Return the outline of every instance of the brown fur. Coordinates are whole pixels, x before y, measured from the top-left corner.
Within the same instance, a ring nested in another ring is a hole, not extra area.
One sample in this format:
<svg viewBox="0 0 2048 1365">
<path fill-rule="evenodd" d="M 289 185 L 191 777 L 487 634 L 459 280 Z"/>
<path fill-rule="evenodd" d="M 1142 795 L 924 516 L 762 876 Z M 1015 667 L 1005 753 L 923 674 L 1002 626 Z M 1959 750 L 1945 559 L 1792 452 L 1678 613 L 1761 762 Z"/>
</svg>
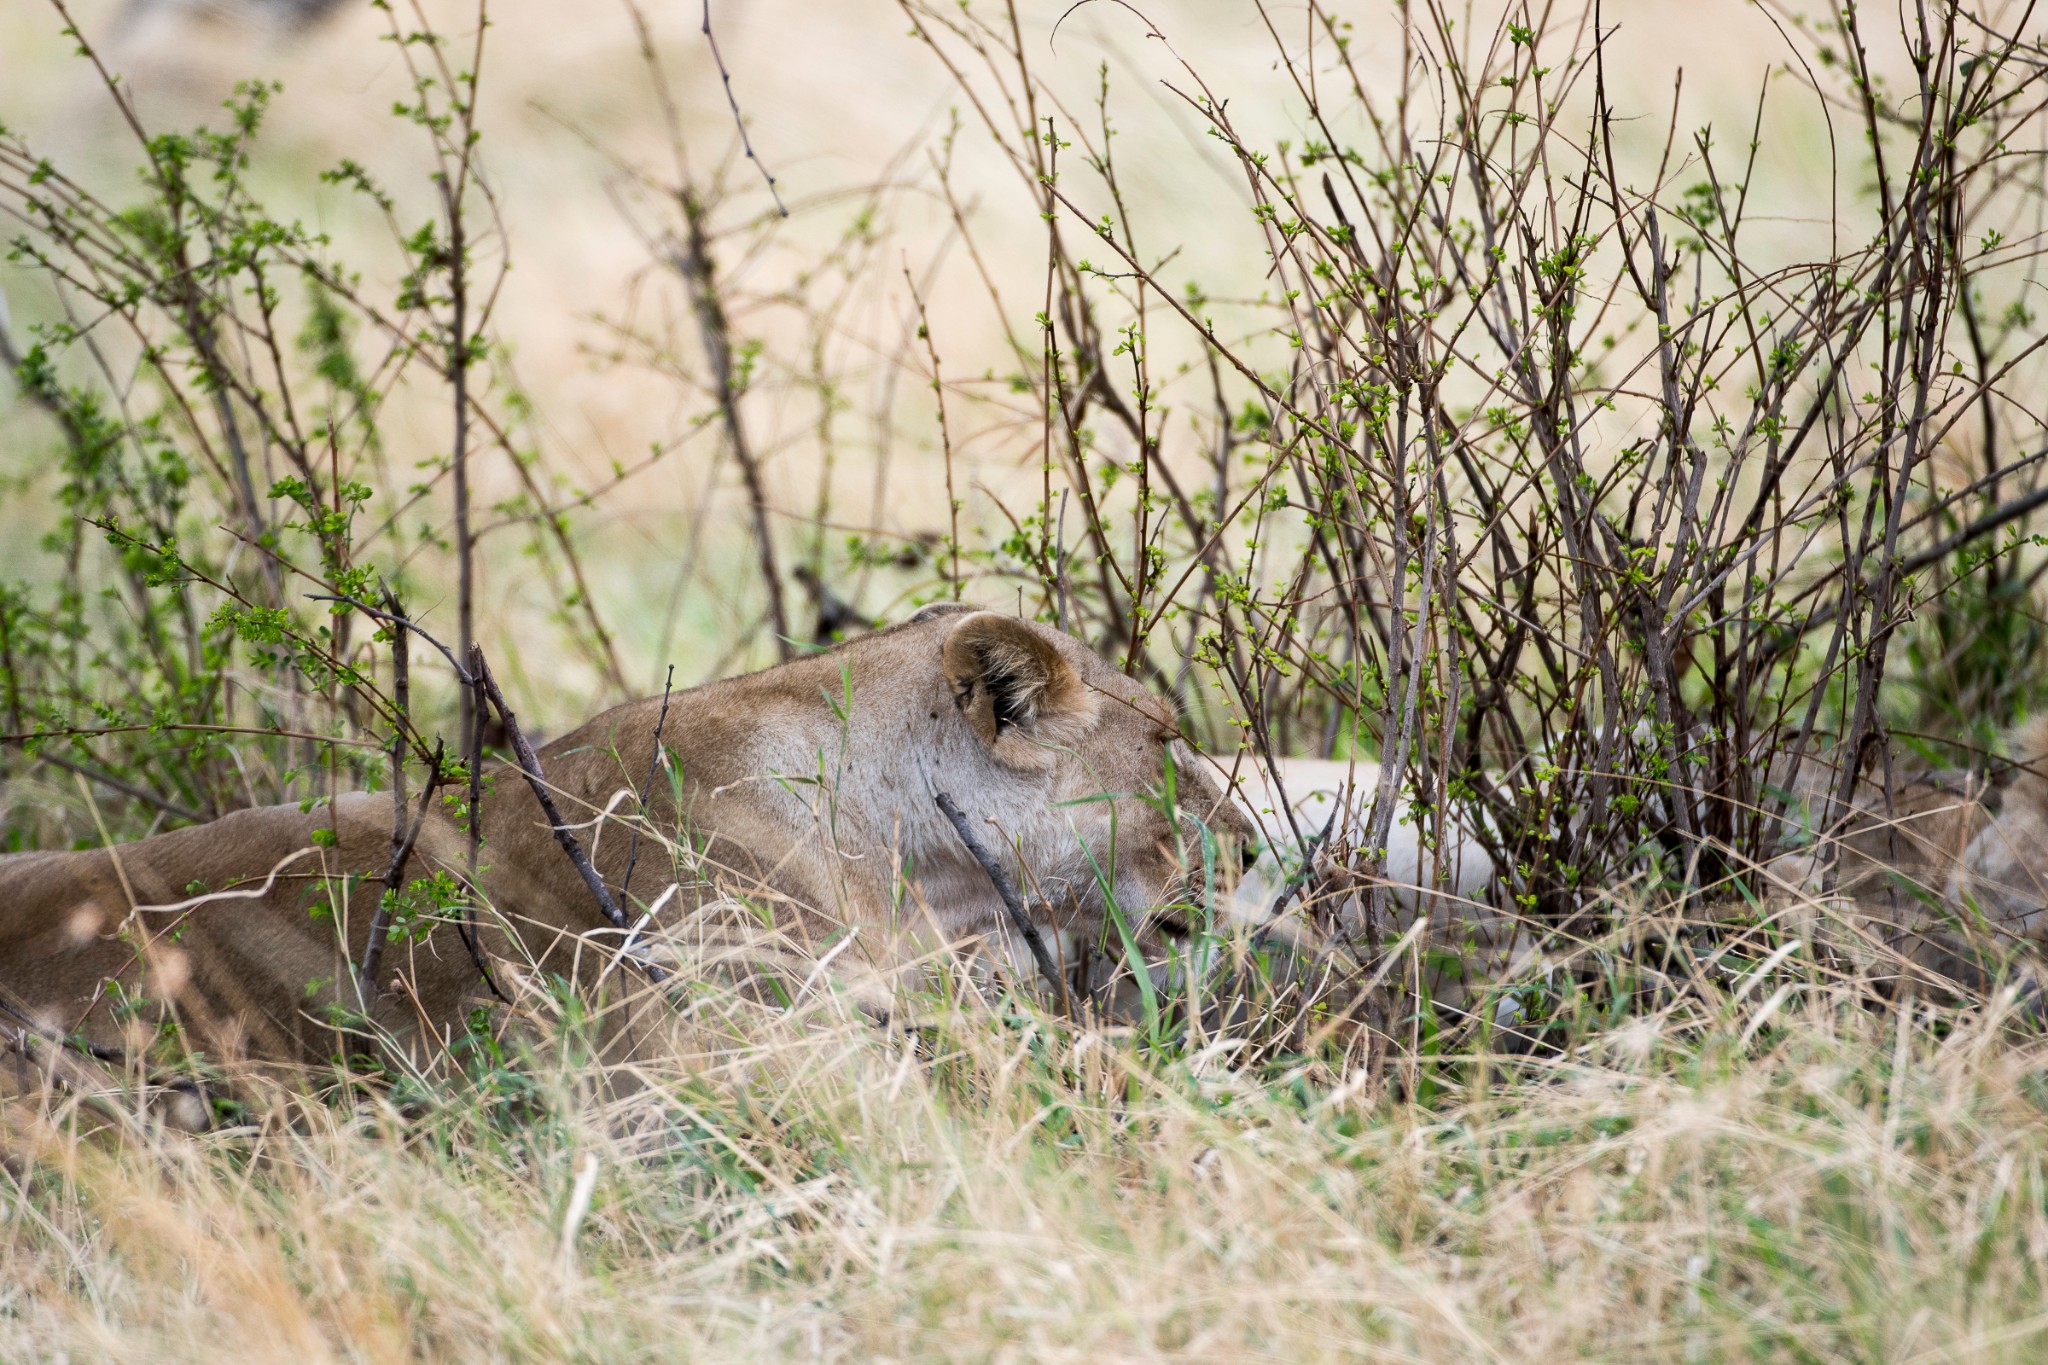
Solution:
<svg viewBox="0 0 2048 1365">
<path fill-rule="evenodd" d="M 2048 830 L 2048 717 L 2038 717 L 2018 730 L 2011 747 L 2017 767 L 1997 820 L 1974 833 L 1947 883 L 1951 896 L 2000 933 L 2039 942 L 2048 926 Z"/>
<path fill-rule="evenodd" d="M 662 919 L 676 938 L 689 939 L 693 917 L 770 923 L 781 938 L 816 953 L 852 934 L 836 963 L 884 974 L 906 960 L 906 948 L 1004 936 L 1000 900 L 932 802 L 947 790 L 1009 859 L 1045 924 L 1074 936 L 1100 936 L 1106 907 L 1098 866 L 1123 906 L 1139 913 L 1175 900 L 1198 853 L 1197 821 L 1248 841 L 1250 826 L 1179 744 L 1171 710 L 1065 634 L 995 613 L 931 607 L 901 625 L 820 655 L 677 694 L 662 731 L 674 778 L 658 777 L 648 815 L 660 838 L 644 839 L 629 914 L 677 884 Z M 116 848 L 0 857 L 0 1004 L 44 1033 L 131 1055 L 171 1019 L 208 1056 L 319 1063 L 348 1048 L 335 1032 L 330 1006 L 355 1006 L 350 964 L 361 960 L 390 850 L 390 797 L 357 793 L 311 809 L 261 808 Z M 495 766 L 483 808 L 483 944 L 503 972 L 527 964 L 589 985 L 615 965 L 620 935 L 603 920 L 516 769 Z M 611 888 L 624 876 L 636 792 L 649 768 L 660 699 L 618 706 L 538 752 L 564 812 Z M 451 1038 L 479 997 L 479 975 L 453 922 L 387 948 L 372 1017 L 384 1037 L 415 1053 Z M 407 878 L 465 867 L 467 836 L 439 814 L 428 819 Z M 1166 755 L 1178 746 L 1178 819 L 1144 799 L 1160 789 Z"/>
<path fill-rule="evenodd" d="M 1943 991 L 1956 986 L 1979 991 L 2003 975 L 2008 958 L 2038 955 L 2048 920 L 2042 913 L 2048 879 L 2048 724 L 2040 719 L 2016 731 L 2009 744 L 2020 773 L 1999 795 L 1974 778 L 1898 782 L 1889 795 L 1872 783 L 1859 784 L 1852 809 L 1820 841 L 1838 849 L 1834 887 L 1825 889 L 1819 849 L 1786 856 L 1773 863 L 1773 911 L 1853 963 Z M 1832 775 L 1810 782 L 1811 809 L 1824 810 Z"/>
</svg>

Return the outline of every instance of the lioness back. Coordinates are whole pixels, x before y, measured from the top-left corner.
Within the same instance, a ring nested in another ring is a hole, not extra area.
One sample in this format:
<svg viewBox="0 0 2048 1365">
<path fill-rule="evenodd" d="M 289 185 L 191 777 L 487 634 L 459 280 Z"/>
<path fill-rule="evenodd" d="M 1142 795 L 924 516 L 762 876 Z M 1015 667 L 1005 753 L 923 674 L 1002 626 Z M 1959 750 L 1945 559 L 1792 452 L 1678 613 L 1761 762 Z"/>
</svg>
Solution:
<svg viewBox="0 0 2048 1365">
<path fill-rule="evenodd" d="M 252 809 L 134 843 L 100 850 L 22 853 L 0 859 L 0 1005 L 50 1036 L 79 1037 L 95 1047 L 131 1051 L 148 1042 L 169 1019 L 184 1024 L 201 1050 L 217 1056 L 256 1055 L 279 1060 L 316 1060 L 335 1054 L 332 1006 L 351 1002 L 350 962 L 360 960 L 390 854 L 390 801 L 387 795 L 354 793 L 303 811 L 295 805 Z M 430 821 L 419 842 L 416 867 L 460 864 L 459 840 L 443 822 Z M 404 967 L 429 992 L 444 994 L 454 984 L 408 960 Z"/>
</svg>

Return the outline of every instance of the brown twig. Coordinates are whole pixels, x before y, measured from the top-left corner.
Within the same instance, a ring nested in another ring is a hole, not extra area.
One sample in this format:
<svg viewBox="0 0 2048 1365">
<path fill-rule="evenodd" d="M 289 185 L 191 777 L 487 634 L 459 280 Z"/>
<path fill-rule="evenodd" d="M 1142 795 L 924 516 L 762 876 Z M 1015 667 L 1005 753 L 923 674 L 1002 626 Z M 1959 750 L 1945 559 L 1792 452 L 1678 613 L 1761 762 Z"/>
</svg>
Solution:
<svg viewBox="0 0 2048 1365">
<path fill-rule="evenodd" d="M 208 817 L 203 813 L 175 802 L 93 766 L 50 753 L 36 754 L 36 761 L 44 762 L 73 773 L 152 807 L 173 818 L 196 823 L 204 822 Z"/>
<path fill-rule="evenodd" d="M 673 683 L 674 668 L 672 664 L 668 666 L 661 707 L 653 734 L 652 748 L 647 777 L 640 792 L 639 807 L 640 820 L 634 826 L 629 845 L 629 854 L 619 890 L 619 901 L 630 904 L 629 894 L 643 828 L 647 822 L 653 784 L 660 767 L 662 736 L 669 707 Z"/>
<path fill-rule="evenodd" d="M 998 892 L 1013 927 L 1024 940 L 1039 971 L 1051 988 L 1057 993 L 1063 992 L 1063 983 L 1058 967 L 1037 927 L 1033 922 L 1013 882 L 973 829 L 962 810 L 947 793 L 937 792 L 934 797 L 936 805 L 952 825 L 963 844 Z"/>
<path fill-rule="evenodd" d="M 393 851 L 382 881 L 383 889 L 373 916 L 356 985 L 359 1008 L 367 1011 L 377 998 L 382 949 L 389 935 L 392 912 L 397 903 L 405 869 L 422 830 L 442 778 L 443 747 L 437 743 L 433 766 L 421 792 L 417 811 L 408 825 L 406 818 L 406 804 L 402 787 L 393 791 Z M 489 971 L 477 954 L 477 965 L 489 982 Z M 394 744 L 395 761 L 402 766 L 402 748 Z"/>
<path fill-rule="evenodd" d="M 590 891 L 607 923 L 630 935 L 632 926 L 601 879 L 553 799 L 537 756 L 498 687 L 480 648 L 473 645 L 469 655 L 470 669 L 505 729 L 519 768 L 548 821 L 556 841 Z M 657 965 L 633 954 L 632 958 L 657 985 L 668 980 L 668 974 Z"/>
<path fill-rule="evenodd" d="M 384 889 L 373 918 L 357 984 L 358 1005 L 366 1011 L 376 994 L 377 965 L 381 955 L 381 942 L 418 826 L 417 820 L 408 829 L 404 732 L 410 720 L 409 631 L 400 627 L 390 630 L 395 721 L 389 761 L 389 777 L 392 808 L 391 860 L 384 879 Z M 390 619 L 402 621 L 405 613 L 395 593 L 387 588 L 383 597 Z M 427 803 L 423 795 L 420 820 L 424 818 Z"/>
<path fill-rule="evenodd" d="M 488 712 L 488 700 L 481 678 L 458 666 L 457 672 L 471 701 L 472 726 L 466 737 L 467 823 L 466 878 L 469 892 L 458 927 L 466 947 L 486 984 L 501 1001 L 510 1003 L 495 981 L 483 949 L 477 914 L 479 898 L 479 870 L 482 845 L 482 822 L 484 725 Z M 472 657 L 481 659 L 479 650 Z"/>
<path fill-rule="evenodd" d="M 469 422 L 468 384 L 470 346 L 466 328 L 468 302 L 465 229 L 461 198 L 466 183 L 447 184 L 444 179 L 443 187 L 449 235 L 448 263 L 451 316 L 446 353 L 446 374 L 453 391 L 453 444 L 451 458 L 455 545 L 458 567 L 458 648 L 466 657 L 474 643 L 474 598 L 475 550 L 470 519 Z M 460 724 L 466 734 L 472 723 L 470 692 L 462 690 Z M 465 154 L 463 168 L 466 174 L 469 165 Z"/>
<path fill-rule="evenodd" d="M 686 283 L 707 361 L 711 368 L 714 393 L 730 447 L 746 484 L 758 557 L 779 658 L 786 661 L 792 657 L 791 633 L 769 523 L 765 483 L 758 455 L 750 441 L 739 412 L 740 387 L 737 378 L 729 321 L 718 291 L 705 222 L 707 210 L 692 186 L 682 185 L 675 191 L 685 219 L 685 236 L 672 257 L 672 264 Z"/>
<path fill-rule="evenodd" d="M 916 334 L 923 342 L 932 373 L 930 383 L 933 391 L 943 455 L 944 481 L 949 520 L 950 587 L 952 600 L 960 600 L 964 588 L 960 570 L 960 518 L 961 502 L 955 493 L 954 476 L 954 451 L 948 423 L 940 361 L 931 332 L 925 303 L 906 264 L 903 274 L 914 304 L 918 320 Z"/>
<path fill-rule="evenodd" d="M 754 150 L 732 87 L 731 76 L 723 61 L 711 23 L 710 0 L 703 0 L 701 31 L 709 46 L 740 138 L 746 159 L 755 164 L 764 179 L 778 210 L 779 215 L 786 218 L 789 212 L 780 196 L 775 175 L 771 174 Z"/>
</svg>

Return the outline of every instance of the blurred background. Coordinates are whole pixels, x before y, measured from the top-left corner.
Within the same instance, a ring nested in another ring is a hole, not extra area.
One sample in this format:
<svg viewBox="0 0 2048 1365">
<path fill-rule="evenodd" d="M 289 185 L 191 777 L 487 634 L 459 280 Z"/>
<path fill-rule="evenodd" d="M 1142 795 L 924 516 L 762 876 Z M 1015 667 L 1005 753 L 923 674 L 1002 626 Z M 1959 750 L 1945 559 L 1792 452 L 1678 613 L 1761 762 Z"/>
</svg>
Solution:
<svg viewBox="0 0 2048 1365">
<path fill-rule="evenodd" d="M 922 583 L 914 572 L 846 577 L 845 536 L 925 548 L 948 532 L 940 443 L 911 281 L 922 296 L 947 383 L 978 399 L 949 408 L 963 519 L 978 541 L 1010 533 L 991 496 L 1015 508 L 1037 491 L 1043 432 L 1028 402 L 1002 396 L 1045 295 L 1044 226 L 1029 191 L 899 5 L 878 0 L 712 2 L 710 16 L 754 145 L 792 215 L 770 227 L 771 194 L 744 158 L 695 0 L 656 0 L 639 11 L 656 64 L 667 77 L 692 173 L 716 192 L 710 220 L 739 338 L 763 348 L 744 416 L 791 556 L 810 553 L 801 519 L 829 504 L 826 575 L 858 616 L 898 613 Z M 667 214 L 658 189 L 676 179 L 670 136 L 635 14 L 622 4 L 491 3 L 479 91 L 479 166 L 503 217 L 490 251 L 510 264 L 493 317 L 504 366 L 532 407 L 525 435 L 564 495 L 608 484 L 619 467 L 640 471 L 572 517 L 571 525 L 633 691 L 656 688 L 669 661 L 688 682 L 774 657 L 767 641 L 738 642 L 759 606 L 740 474 L 723 458 L 684 287 L 661 260 Z M 81 2 L 68 9 L 153 130 L 225 124 L 221 103 L 241 80 L 281 82 L 249 172 L 270 209 L 331 237 L 333 257 L 388 291 L 406 268 L 379 213 L 318 174 L 352 159 L 389 191 L 405 229 L 434 215 L 431 149 L 391 109 L 409 90 L 386 15 L 369 4 Z M 1274 53 L 1308 43 L 1304 11 L 1224 0 L 1173 0 L 1134 13 L 1115 5 L 1021 2 L 1013 17 L 1033 66 L 1076 120 L 1094 124 L 1106 79 L 1119 177 L 1138 238 L 1172 282 L 1227 304 L 1267 293 L 1269 261 L 1241 170 L 1189 104 L 1194 69 L 1254 144 L 1306 139 L 1305 105 Z M 1677 44 L 1674 6 L 1639 0 L 1607 6 L 1614 102 L 1632 111 L 1621 137 L 1652 158 L 1669 130 L 1713 124 L 1746 141 L 1760 87 L 1786 56 L 1766 10 L 1733 0 L 1688 8 Z M 118 203 L 140 157 L 119 111 L 46 0 L 0 0 L 0 123 Z M 575 650 L 535 652 L 560 604 L 560 581 L 522 570 L 516 533 L 485 536 L 479 615 L 557 722 L 593 709 L 606 680 Z M 53 426 L 1 389 L 0 465 L 13 481 L 0 508 L 0 576 L 43 579 L 61 566 L 42 550 Z M 1753 180 L 1761 232 L 1782 231 L 1787 256 L 1814 245 L 1798 221 L 1771 223 L 1769 203 L 1828 174 L 1826 133 L 1815 100 L 1790 91 L 1765 107 L 1768 137 Z M 446 455 L 449 439 L 438 396 L 399 406 L 386 433 L 396 468 Z M 1392 90 L 1403 55 L 1397 10 L 1355 12 L 1357 70 Z M 0 266 L 15 331 L 56 314 L 45 279 Z M 422 11 L 457 49 L 474 42 L 477 8 L 433 2 Z M 1161 373 L 1199 363 L 1199 346 L 1160 328 Z M 518 480 L 487 463 L 477 472 L 485 497 L 511 497 Z M 1185 421 L 1162 434 L 1169 459 L 1202 439 Z M 663 333 L 671 353 L 624 344 L 622 328 Z M 1484 41 L 1495 23 L 1477 12 L 1464 23 Z M 1016 605 L 992 582 L 980 594 L 991 605 Z"/>
</svg>

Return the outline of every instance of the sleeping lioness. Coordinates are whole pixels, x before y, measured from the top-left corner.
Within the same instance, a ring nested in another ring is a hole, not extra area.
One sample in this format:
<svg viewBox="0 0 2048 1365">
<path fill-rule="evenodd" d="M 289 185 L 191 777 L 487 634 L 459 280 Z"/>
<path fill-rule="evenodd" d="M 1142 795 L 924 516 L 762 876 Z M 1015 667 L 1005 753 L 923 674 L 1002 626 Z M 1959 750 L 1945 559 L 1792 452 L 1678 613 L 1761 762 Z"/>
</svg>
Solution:
<svg viewBox="0 0 2048 1365">
<path fill-rule="evenodd" d="M 1035 916 L 1068 943 L 1102 938 L 1111 897 L 1145 933 L 1185 931 L 1173 909 L 1203 872 L 1205 827 L 1232 850 L 1253 832 L 1180 739 L 1173 710 L 1064 634 L 1008 616 L 949 604 L 824 654 L 676 694 L 662 724 L 663 770 L 653 783 L 627 916 L 656 905 L 669 942 L 690 938 L 693 917 L 771 928 L 780 942 L 882 981 L 910 942 L 927 948 L 1005 932 L 998 892 L 933 802 L 948 792 L 1015 877 Z M 386 1043 L 416 1053 L 448 1042 L 480 998 L 484 976 L 463 936 L 469 912 L 428 915 L 387 945 L 370 1000 L 358 1000 L 355 980 L 391 853 L 392 797 L 361 792 L 312 807 L 257 808 L 127 845 L 91 851 L 27 853 L 0 858 L 0 1030 L 48 1054 L 131 1056 L 170 1019 L 209 1057 L 317 1063 L 338 1052 L 337 1019 L 367 1014 Z M 516 769 L 497 766 L 482 808 L 480 955 L 503 972 L 544 970 L 585 986 L 619 969 L 623 935 L 604 919 Z M 558 807 L 617 897 L 663 702 L 653 699 L 620 706 L 539 750 Z M 450 816 L 428 815 L 406 881 L 465 871 L 469 838 Z"/>
<path fill-rule="evenodd" d="M 1838 968 L 1855 968 L 1887 993 L 1909 988 L 1936 999 L 1977 998 L 2007 979 L 2033 993 L 2048 976 L 2041 957 L 2048 945 L 2048 718 L 2036 718 L 2007 738 L 2015 776 L 2001 791 L 1972 774 L 1906 776 L 1906 764 L 1889 786 L 1873 775 L 1854 783 L 1847 803 L 1835 804 L 1841 776 L 1831 755 L 1773 763 L 1771 786 L 1788 799 L 1782 833 L 1797 846 L 1752 869 L 1748 889 L 1739 894 L 1725 883 L 1684 909 L 1681 922 L 1655 914 L 1624 925 L 1619 942 L 1640 942 L 1643 930 L 1661 934 L 1682 922 L 1703 940 L 1770 925 L 1777 943 L 1796 936 Z M 1554 951 L 1572 952 L 1572 944 L 1549 941 L 1492 886 L 1496 865 L 1479 835 L 1486 818 L 1473 809 L 1440 811 L 1442 834 L 1426 846 L 1412 805 L 1398 807 L 1375 880 L 1386 887 L 1390 935 L 1405 936 L 1422 914 L 1413 978 L 1442 1011 L 1461 1012 L 1472 998 Z M 1374 762 L 1280 758 L 1269 772 L 1251 770 L 1241 777 L 1240 798 L 1276 839 L 1237 886 L 1236 915 L 1254 920 L 1282 886 L 1288 830 L 1329 829 L 1337 845 L 1354 844 L 1367 824 L 1382 773 Z M 1298 895 L 1267 934 L 1306 959 L 1365 929 L 1360 880 L 1332 878 L 1329 891 Z M 1639 903 L 1621 899 L 1616 909 L 1637 911 Z"/>
</svg>

